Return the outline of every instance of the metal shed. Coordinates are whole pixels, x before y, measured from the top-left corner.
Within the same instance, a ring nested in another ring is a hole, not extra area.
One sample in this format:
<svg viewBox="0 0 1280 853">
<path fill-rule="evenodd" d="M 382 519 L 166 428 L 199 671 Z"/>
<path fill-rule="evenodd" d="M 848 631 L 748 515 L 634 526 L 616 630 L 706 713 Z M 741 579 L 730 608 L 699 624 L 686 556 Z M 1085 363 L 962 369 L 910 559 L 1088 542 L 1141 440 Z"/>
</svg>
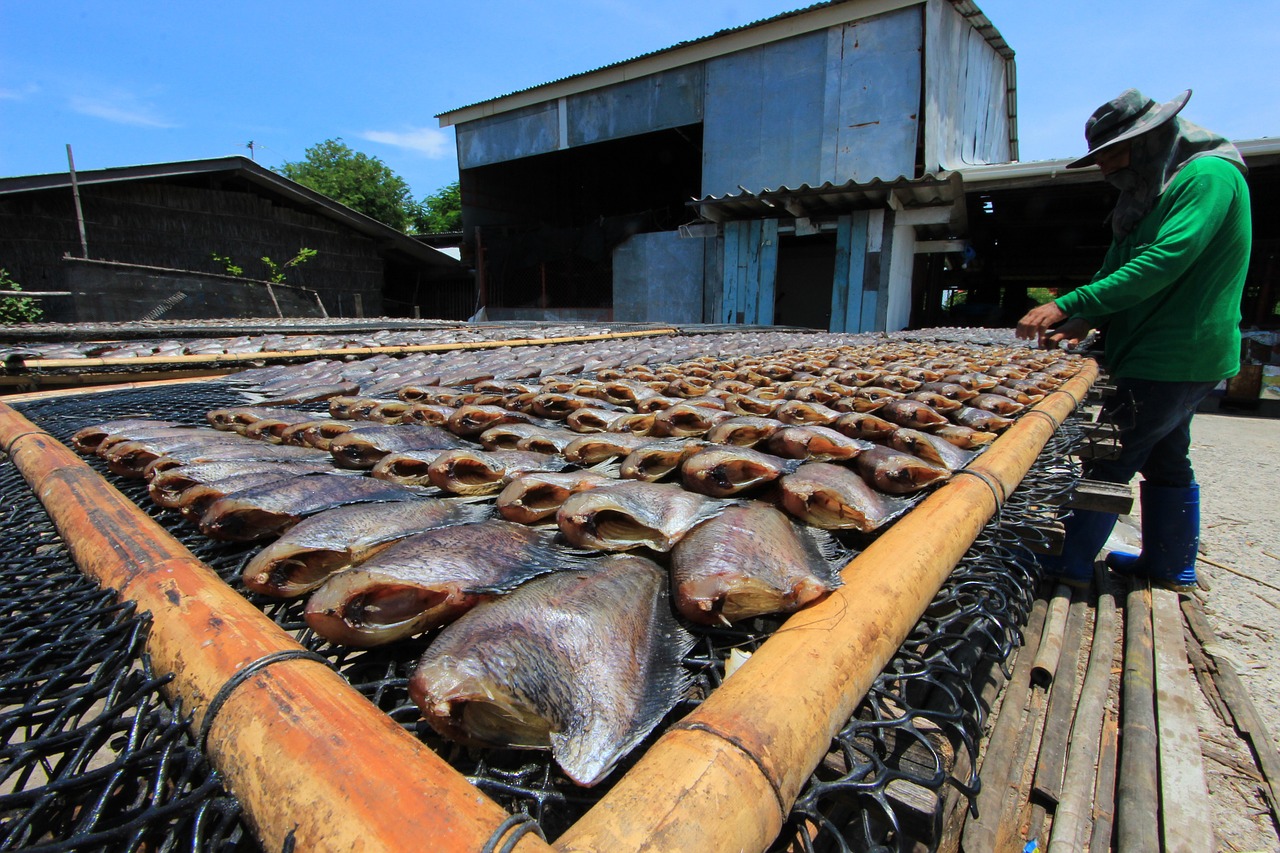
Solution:
<svg viewBox="0 0 1280 853">
<path fill-rule="evenodd" d="M 476 258 L 488 313 L 584 307 L 612 310 L 615 319 L 677 322 L 770 320 L 837 329 L 851 328 L 847 309 L 863 276 L 887 275 L 886 288 L 908 292 L 917 226 L 951 227 L 950 197 L 938 199 L 945 212 L 908 213 L 899 195 L 875 197 L 879 182 L 946 184 L 944 173 L 968 164 L 1010 161 L 1017 156 L 1013 53 L 978 8 L 966 0 L 834 0 L 681 44 L 640 57 L 441 114 L 441 126 L 456 126 L 465 231 Z M 857 203 L 831 205 L 817 220 L 761 201 L 784 187 L 850 187 Z M 908 314 L 887 309 L 895 300 L 887 294 L 881 305 L 853 323 L 859 330 L 905 327 Z M 756 206 L 729 214 L 723 198 L 755 197 Z M 740 258 L 749 258 L 751 285 L 741 285 Z M 696 226 L 711 207 L 718 211 L 711 227 Z M 737 304 L 738 294 L 755 293 L 757 302 Z"/>
</svg>

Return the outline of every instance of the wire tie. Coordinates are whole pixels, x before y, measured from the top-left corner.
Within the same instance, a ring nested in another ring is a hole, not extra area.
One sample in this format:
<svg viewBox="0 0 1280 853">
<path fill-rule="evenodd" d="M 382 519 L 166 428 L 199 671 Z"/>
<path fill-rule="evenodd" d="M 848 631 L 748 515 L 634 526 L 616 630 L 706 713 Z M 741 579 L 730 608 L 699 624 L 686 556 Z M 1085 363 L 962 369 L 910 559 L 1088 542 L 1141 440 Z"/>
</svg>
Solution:
<svg viewBox="0 0 1280 853">
<path fill-rule="evenodd" d="M 480 853 L 510 853 L 523 836 L 532 831 L 545 841 L 542 831 L 536 820 L 529 814 L 522 812 L 518 812 L 508 816 L 495 830 L 483 847 Z M 497 846 L 509 832 L 510 836 L 500 848 Z"/>
<path fill-rule="evenodd" d="M 1082 400 L 1064 388 L 1059 388 L 1051 391 L 1045 395 L 1045 398 L 1054 394 L 1064 394 L 1070 398 L 1075 405 L 1075 408 L 1079 408 L 1082 402 Z"/>
<path fill-rule="evenodd" d="M 996 513 L 998 514 L 1002 509 L 1007 497 L 1004 493 L 1002 485 L 994 478 L 990 475 L 978 470 L 963 469 L 956 471 L 953 476 L 964 475 L 970 475 L 979 478 L 982 482 L 986 484 L 993 494 L 996 502 Z"/>
<path fill-rule="evenodd" d="M 1040 409 L 1033 409 L 1025 413 L 1024 417 L 1032 415 L 1038 415 L 1048 420 L 1055 433 L 1062 426 L 1061 422 L 1057 420 L 1050 414 Z M 1076 398 L 1072 397 L 1073 401 Z"/>
<path fill-rule="evenodd" d="M 317 661 L 332 669 L 333 665 L 331 661 L 315 652 L 305 649 L 287 649 L 265 655 L 248 664 L 225 681 L 210 702 L 202 721 L 196 739 L 196 745 L 203 754 L 206 750 L 207 740 L 214 720 L 222 707 L 236 688 L 259 672 L 276 663 L 297 659 Z"/>
<path fill-rule="evenodd" d="M 51 437 L 50 434 L 42 430 L 30 430 L 21 432 L 9 439 L 4 448 L 5 454 L 12 456 L 12 447 L 22 438 L 31 435 L 36 435 L 40 436 Z"/>
</svg>

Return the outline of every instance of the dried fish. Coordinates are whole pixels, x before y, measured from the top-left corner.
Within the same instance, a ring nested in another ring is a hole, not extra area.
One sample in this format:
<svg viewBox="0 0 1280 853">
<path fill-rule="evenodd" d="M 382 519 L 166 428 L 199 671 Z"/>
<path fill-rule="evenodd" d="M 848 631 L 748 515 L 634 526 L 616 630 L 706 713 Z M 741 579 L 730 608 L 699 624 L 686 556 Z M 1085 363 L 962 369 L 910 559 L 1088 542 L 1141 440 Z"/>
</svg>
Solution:
<svg viewBox="0 0 1280 853">
<path fill-rule="evenodd" d="M 817 527 L 827 529 L 849 529 L 865 532 L 874 531 L 906 511 L 909 505 L 905 500 L 878 492 L 856 473 L 844 467 L 830 463 L 808 463 L 780 480 L 780 501 L 784 509 L 793 516 Z"/>
<path fill-rule="evenodd" d="M 410 500 L 422 497 L 422 492 L 408 487 L 359 476 L 333 476 L 322 474 L 290 478 L 231 493 L 211 504 L 201 517 L 200 528 L 209 537 L 235 541 L 252 541 L 278 535 L 303 518 L 339 506 L 360 503 Z"/>
<path fill-rule="evenodd" d="M 593 471 L 583 470 L 527 473 L 513 478 L 496 498 L 496 510 L 504 519 L 525 524 L 536 524 L 553 517 L 565 500 L 572 494 L 594 488 L 618 485 L 621 481 Z"/>
<path fill-rule="evenodd" d="M 686 489 L 714 497 L 729 497 L 765 486 L 784 474 L 794 471 L 802 462 L 798 459 L 787 459 L 767 454 L 745 447 L 711 445 L 694 453 L 681 464 L 682 481 Z"/>
<path fill-rule="evenodd" d="M 613 551 L 645 546 L 657 551 L 667 551 L 696 524 L 716 515 L 732 503 L 691 493 L 676 485 L 641 482 L 628 482 L 607 488 L 575 493 L 567 498 L 556 514 L 556 522 L 567 541 L 576 546 L 591 549 Z"/>
<path fill-rule="evenodd" d="M 429 483 L 448 493 L 462 495 L 480 495 L 498 493 L 512 477 L 532 471 L 561 471 L 571 464 L 555 455 L 526 451 L 490 451 L 460 449 L 441 452 L 428 466 Z"/>
<path fill-rule="evenodd" d="M 801 525 L 768 504 L 756 503 L 726 509 L 722 514 L 695 527 L 671 551 L 672 586 L 676 607 L 688 620 L 704 623 L 733 622 L 769 613 L 794 612 L 841 585 L 839 571 L 850 555 L 827 533 Z"/>
<path fill-rule="evenodd" d="M 361 504 L 330 509 L 303 520 L 254 556 L 243 571 L 243 582 L 249 590 L 277 597 L 294 597 L 315 589 L 331 575 L 360 563 L 395 542 L 430 529 L 481 521 L 490 513 L 489 506 L 453 500 L 423 499 L 390 503 Z"/>
<path fill-rule="evenodd" d="M 529 583 L 507 596 L 483 604 L 441 632 L 425 652 L 410 680 L 408 691 L 430 725 L 445 736 L 468 743 L 550 749 L 562 769 L 576 783 L 590 787 L 605 778 L 621 758 L 645 738 L 688 690 L 690 681 L 680 662 L 693 646 L 693 637 L 676 623 L 670 611 L 665 572 L 646 558 L 617 554 L 602 560 L 596 570 L 553 574 Z"/>
<path fill-rule="evenodd" d="M 932 464 L 912 454 L 882 446 L 875 446 L 855 458 L 855 467 L 865 480 L 879 490 L 894 495 L 912 494 L 950 477 L 950 472 L 944 467 Z"/>
<path fill-rule="evenodd" d="M 444 449 L 454 449 L 470 446 L 464 441 L 446 430 L 423 424 L 398 424 L 377 426 L 359 427 L 341 435 L 331 441 L 329 450 L 339 466 L 354 469 L 370 469 L 387 453 L 411 450 Z"/>
<path fill-rule="evenodd" d="M 481 601 L 508 592 L 538 575 L 580 568 L 585 558 L 553 544 L 549 533 L 498 519 L 489 520 L 424 531 L 400 540 L 351 569 L 335 573 L 310 595 L 304 617 L 315 633 L 335 643 L 365 647 L 378 645 L 418 634 L 454 620 Z"/>
</svg>

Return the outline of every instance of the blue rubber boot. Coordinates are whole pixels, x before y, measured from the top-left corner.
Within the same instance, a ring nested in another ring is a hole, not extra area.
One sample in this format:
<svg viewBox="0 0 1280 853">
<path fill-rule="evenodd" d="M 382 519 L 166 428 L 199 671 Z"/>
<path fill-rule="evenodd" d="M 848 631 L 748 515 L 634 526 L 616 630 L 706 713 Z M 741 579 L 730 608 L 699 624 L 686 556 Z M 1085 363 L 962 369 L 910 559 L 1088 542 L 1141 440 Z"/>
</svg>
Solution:
<svg viewBox="0 0 1280 853">
<path fill-rule="evenodd" d="M 1145 481 L 1140 484 L 1142 551 L 1139 555 L 1114 552 L 1106 558 L 1107 565 L 1118 573 L 1145 578 L 1177 588 L 1190 588 L 1196 585 L 1196 560 L 1198 552 L 1199 512 L 1199 485 L 1194 483 L 1187 487 L 1154 486 Z"/>
<path fill-rule="evenodd" d="M 1088 588 L 1094 576 L 1094 564 L 1100 551 L 1106 542 L 1117 520 L 1117 513 L 1076 510 L 1063 520 L 1065 532 L 1062 554 L 1053 556 L 1043 555 L 1038 558 L 1046 573 L 1064 583 L 1080 588 Z"/>
</svg>

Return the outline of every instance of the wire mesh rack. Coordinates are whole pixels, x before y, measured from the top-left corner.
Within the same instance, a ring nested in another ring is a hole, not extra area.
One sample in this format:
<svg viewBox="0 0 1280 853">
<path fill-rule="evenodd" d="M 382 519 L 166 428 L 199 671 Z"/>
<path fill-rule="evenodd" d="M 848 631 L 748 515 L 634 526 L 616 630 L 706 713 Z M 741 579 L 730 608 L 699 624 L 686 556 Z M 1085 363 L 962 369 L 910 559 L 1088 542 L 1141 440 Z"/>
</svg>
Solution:
<svg viewBox="0 0 1280 853">
<path fill-rule="evenodd" d="M 236 800 L 226 792 L 188 733 L 182 708 L 169 706 L 161 689 L 166 677 L 151 671 L 143 647 L 149 620 L 79 574 L 39 503 L 10 463 L 0 466 L 8 550 L 0 569 L 0 593 L 6 605 L 0 653 L 0 850 L 258 850 Z M 840 735 L 797 803 L 775 849 L 836 850 L 911 849 L 914 844 L 936 845 L 939 826 L 922 827 L 895 791 L 909 785 L 939 797 L 948 786 L 973 795 L 977 771 L 952 775 L 958 752 L 973 758 L 985 710 L 974 681 L 984 670 L 1003 663 L 1016 647 L 1039 581 L 1030 538 L 1080 475 L 1066 455 L 1081 436 L 1067 422 L 971 548 Z M 303 618 L 303 602 L 272 599 L 247 592 L 238 584 L 242 568 L 257 547 L 208 539 L 176 513 L 151 504 L 140 481 L 120 480 L 91 458 L 90 462 L 216 572 L 310 650 L 324 656 L 360 693 L 427 744 L 508 812 L 530 815 L 547 839 L 558 837 L 610 789 L 610 779 L 588 790 L 569 783 L 548 756 L 533 751 L 466 749 L 439 738 L 422 720 L 406 689 L 410 672 L 430 637 L 364 650 L 333 645 L 311 633 Z M 233 385 L 214 382 L 45 398 L 16 408 L 62 442 L 83 426 L 119 417 L 150 417 L 203 425 L 206 411 L 239 402 Z M 697 628 L 698 644 L 685 660 L 696 686 L 670 717 L 679 719 L 720 683 L 729 649 L 752 651 L 767 639 L 781 621 L 760 617 L 740 627 Z M 644 749 L 621 763 L 611 779 L 619 779 Z"/>
</svg>

